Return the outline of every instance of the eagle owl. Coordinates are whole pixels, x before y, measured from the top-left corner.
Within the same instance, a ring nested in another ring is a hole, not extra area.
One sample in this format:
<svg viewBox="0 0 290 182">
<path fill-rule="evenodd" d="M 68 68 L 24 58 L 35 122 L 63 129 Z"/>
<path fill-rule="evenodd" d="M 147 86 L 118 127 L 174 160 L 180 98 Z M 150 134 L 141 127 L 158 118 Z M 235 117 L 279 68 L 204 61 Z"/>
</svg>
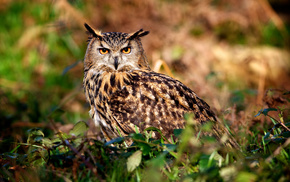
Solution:
<svg viewBox="0 0 290 182">
<path fill-rule="evenodd" d="M 207 103 L 200 98 L 189 88 L 179 81 L 163 74 L 152 71 L 148 63 L 140 38 L 150 33 L 141 29 L 132 33 L 108 32 L 102 33 L 85 24 L 85 26 L 89 34 L 88 45 L 84 61 L 84 76 L 83 83 L 86 97 L 91 107 L 90 114 L 96 125 L 100 127 L 104 137 L 108 140 L 115 138 L 121 135 L 124 136 L 136 132 L 136 127 L 141 132 L 145 129 L 151 126 L 155 127 L 161 130 L 164 135 L 169 138 L 173 133 L 174 129 L 184 128 L 185 124 L 184 115 L 187 113 L 193 113 L 197 122 L 201 124 L 208 122 L 213 122 L 213 135 L 219 139 L 225 134 L 229 134 L 227 129 L 220 123 L 216 119 L 215 115 Z M 229 146 L 236 146 L 235 141 L 229 137 L 228 142 Z"/>
</svg>

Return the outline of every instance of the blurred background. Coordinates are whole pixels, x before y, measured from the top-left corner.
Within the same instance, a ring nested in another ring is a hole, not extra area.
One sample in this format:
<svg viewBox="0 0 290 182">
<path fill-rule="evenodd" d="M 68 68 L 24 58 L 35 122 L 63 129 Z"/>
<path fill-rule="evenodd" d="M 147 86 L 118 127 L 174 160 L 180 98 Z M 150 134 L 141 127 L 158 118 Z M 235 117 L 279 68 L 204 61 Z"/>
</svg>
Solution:
<svg viewBox="0 0 290 182">
<path fill-rule="evenodd" d="M 287 103 L 287 98 L 283 96 L 284 91 L 290 90 L 290 66 L 289 45 L 290 2 L 286 0 L 202 0 L 150 0 L 146 1 L 132 0 L 84 0 L 0 0 L 0 113 L 0 129 L 1 151 L 11 148 L 11 142 L 21 142 L 26 136 L 28 129 L 37 127 L 43 129 L 46 135 L 52 135 L 54 131 L 66 131 L 71 128 L 73 124 L 81 120 L 89 122 L 89 106 L 86 102 L 82 87 L 83 71 L 83 60 L 87 44 L 87 35 L 83 25 L 85 22 L 102 31 L 132 32 L 142 28 L 150 31 L 150 35 L 141 39 L 152 68 L 156 71 L 171 75 L 191 88 L 210 105 L 220 118 L 230 126 L 233 132 L 254 135 L 252 128 L 263 128 L 267 123 L 264 117 L 254 118 L 260 109 Z M 166 69 L 167 65 L 171 70 Z M 241 139 L 240 143 L 245 142 Z"/>
</svg>

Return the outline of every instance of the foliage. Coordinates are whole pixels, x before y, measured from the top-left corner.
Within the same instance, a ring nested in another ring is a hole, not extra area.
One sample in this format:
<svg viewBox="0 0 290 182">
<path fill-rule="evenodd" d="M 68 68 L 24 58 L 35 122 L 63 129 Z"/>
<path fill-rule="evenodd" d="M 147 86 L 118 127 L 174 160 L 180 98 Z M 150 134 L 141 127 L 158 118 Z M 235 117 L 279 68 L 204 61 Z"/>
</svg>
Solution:
<svg viewBox="0 0 290 182">
<path fill-rule="evenodd" d="M 261 143 L 252 144 L 245 150 L 241 151 L 237 149 L 233 150 L 227 149 L 207 138 L 203 138 L 197 139 L 191 126 L 190 121 L 185 130 L 175 130 L 174 134 L 176 138 L 173 143 L 159 139 L 151 138 L 152 132 L 156 131 L 162 134 L 157 128 L 150 127 L 143 133 L 133 133 L 126 137 L 119 137 L 105 143 L 95 139 L 94 136 L 87 135 L 88 125 L 82 121 L 75 124 L 68 134 L 59 132 L 52 138 L 45 137 L 44 133 L 39 129 L 30 129 L 27 142 L 17 144 L 15 148 L 9 152 L 2 153 L 0 160 L 2 166 L 0 175 L 5 179 L 12 180 L 24 180 L 28 179 L 39 180 L 47 180 L 62 181 L 62 179 L 69 179 L 78 181 L 97 180 L 105 179 L 109 181 L 133 181 L 150 180 L 157 181 L 164 180 L 169 181 L 173 180 L 182 181 L 192 180 L 205 181 L 259 181 L 268 179 L 277 180 L 287 179 L 290 165 L 290 138 L 289 121 L 283 121 L 282 109 L 270 108 L 260 110 L 256 116 L 264 115 L 270 118 L 273 122 L 273 127 L 266 131 Z M 279 113 L 279 121 L 267 114 L 272 111 Z M 129 147 L 124 143 L 133 143 Z M 202 140 L 206 145 L 201 144 Z M 33 175 L 30 171 L 34 171 Z"/>
</svg>

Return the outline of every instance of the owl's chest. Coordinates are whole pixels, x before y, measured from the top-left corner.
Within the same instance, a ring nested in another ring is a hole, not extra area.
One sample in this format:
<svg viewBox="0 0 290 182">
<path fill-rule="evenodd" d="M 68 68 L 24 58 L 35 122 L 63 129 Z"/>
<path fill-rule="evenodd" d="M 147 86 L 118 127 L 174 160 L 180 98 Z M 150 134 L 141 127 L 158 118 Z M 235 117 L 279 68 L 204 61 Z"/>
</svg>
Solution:
<svg viewBox="0 0 290 182">
<path fill-rule="evenodd" d="M 125 72 L 99 72 L 99 73 L 91 71 L 87 75 L 84 79 L 84 87 L 87 99 L 90 103 L 92 105 L 101 107 L 102 106 L 108 102 L 111 96 L 118 91 L 122 90 L 125 86 L 129 84 L 129 75 Z"/>
</svg>

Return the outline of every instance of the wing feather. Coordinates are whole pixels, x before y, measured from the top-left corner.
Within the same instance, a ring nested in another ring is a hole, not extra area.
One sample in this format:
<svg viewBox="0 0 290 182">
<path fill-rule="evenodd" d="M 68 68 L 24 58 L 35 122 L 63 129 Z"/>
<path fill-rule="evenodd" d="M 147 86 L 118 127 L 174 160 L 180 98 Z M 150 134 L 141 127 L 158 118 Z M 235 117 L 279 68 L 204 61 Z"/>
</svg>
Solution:
<svg viewBox="0 0 290 182">
<path fill-rule="evenodd" d="M 132 73 L 130 81 L 124 88 L 111 95 L 108 105 L 113 116 L 123 131 L 127 133 L 134 132 L 136 125 L 140 131 L 141 131 L 150 126 L 158 128 L 166 135 L 172 134 L 174 129 L 180 128 L 184 128 L 185 123 L 184 118 L 184 114 L 190 112 L 194 113 L 198 122 L 202 123 L 211 120 L 215 120 L 214 114 L 206 103 L 202 100 L 190 89 L 180 82 L 168 76 L 158 73 L 147 71 L 136 71 Z"/>
</svg>

